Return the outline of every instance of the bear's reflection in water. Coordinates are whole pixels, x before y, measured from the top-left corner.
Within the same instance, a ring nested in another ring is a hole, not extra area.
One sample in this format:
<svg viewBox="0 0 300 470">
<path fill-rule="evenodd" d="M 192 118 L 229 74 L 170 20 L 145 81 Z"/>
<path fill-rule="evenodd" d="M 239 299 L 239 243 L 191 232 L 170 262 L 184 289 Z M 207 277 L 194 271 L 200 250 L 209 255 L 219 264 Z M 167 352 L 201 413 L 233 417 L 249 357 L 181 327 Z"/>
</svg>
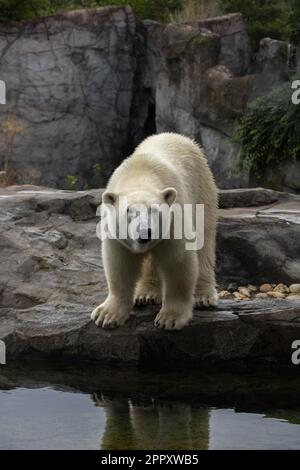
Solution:
<svg viewBox="0 0 300 470">
<path fill-rule="evenodd" d="M 93 399 L 96 405 L 100 406 L 105 410 L 106 422 L 105 432 L 102 437 L 101 448 L 108 450 L 124 450 L 143 449 L 147 450 L 190 449 L 207 449 L 209 441 L 209 409 L 193 408 L 189 405 L 176 402 L 158 402 L 154 400 L 148 403 L 136 402 L 126 399 L 120 399 L 114 400 L 102 395 L 94 394 Z"/>
</svg>

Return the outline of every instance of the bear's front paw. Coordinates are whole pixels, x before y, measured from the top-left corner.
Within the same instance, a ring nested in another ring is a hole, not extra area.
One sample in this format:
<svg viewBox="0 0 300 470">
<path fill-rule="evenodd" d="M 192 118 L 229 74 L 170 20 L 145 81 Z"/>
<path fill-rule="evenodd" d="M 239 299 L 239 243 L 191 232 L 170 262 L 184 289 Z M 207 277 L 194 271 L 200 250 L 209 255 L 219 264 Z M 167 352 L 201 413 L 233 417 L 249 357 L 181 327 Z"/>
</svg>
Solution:
<svg viewBox="0 0 300 470">
<path fill-rule="evenodd" d="M 194 303 L 196 308 L 211 307 L 217 307 L 218 303 L 218 296 L 217 292 L 214 288 L 213 290 L 209 292 L 197 293 L 195 296 L 195 303 Z"/>
<path fill-rule="evenodd" d="M 157 328 L 168 330 L 180 330 L 189 323 L 192 319 L 192 311 L 187 310 L 184 313 L 176 311 L 173 308 L 169 310 L 161 310 L 158 314 L 155 319 L 154 324 Z"/>
<path fill-rule="evenodd" d="M 94 320 L 97 326 L 102 326 L 102 328 L 111 329 L 116 328 L 124 324 L 129 317 L 130 311 L 127 315 L 120 309 L 107 299 L 103 304 L 94 309 L 91 315 L 91 319 Z"/>
</svg>

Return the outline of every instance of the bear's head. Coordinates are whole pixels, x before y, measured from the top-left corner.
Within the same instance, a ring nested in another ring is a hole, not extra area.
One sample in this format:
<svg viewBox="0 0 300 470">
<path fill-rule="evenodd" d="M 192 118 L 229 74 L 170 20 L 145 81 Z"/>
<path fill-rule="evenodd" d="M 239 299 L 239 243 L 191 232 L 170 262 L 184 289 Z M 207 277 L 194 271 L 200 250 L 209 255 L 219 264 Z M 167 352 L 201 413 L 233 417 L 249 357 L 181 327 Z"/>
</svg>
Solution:
<svg viewBox="0 0 300 470">
<path fill-rule="evenodd" d="M 102 198 L 103 206 L 105 206 L 108 220 L 109 233 L 111 237 L 116 239 L 132 252 L 138 254 L 144 253 L 152 249 L 161 240 L 166 237 L 170 230 L 171 218 L 171 206 L 175 201 L 177 196 L 177 192 L 175 188 L 170 187 L 163 190 L 158 190 L 154 188 L 140 190 L 140 189 L 130 191 L 117 193 L 109 191 L 104 192 Z"/>
</svg>

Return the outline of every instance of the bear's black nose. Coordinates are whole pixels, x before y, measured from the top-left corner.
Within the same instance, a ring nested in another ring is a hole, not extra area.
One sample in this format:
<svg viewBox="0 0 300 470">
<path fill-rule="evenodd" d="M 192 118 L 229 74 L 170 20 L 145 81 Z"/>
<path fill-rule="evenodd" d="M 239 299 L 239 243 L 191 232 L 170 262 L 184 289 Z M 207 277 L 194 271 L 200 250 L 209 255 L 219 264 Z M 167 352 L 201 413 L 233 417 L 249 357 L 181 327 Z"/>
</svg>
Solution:
<svg viewBox="0 0 300 470">
<path fill-rule="evenodd" d="M 149 229 L 148 230 L 140 234 L 142 235 L 137 239 L 138 243 L 142 244 L 146 244 L 147 243 L 151 240 L 152 236 L 152 231 L 153 230 Z"/>
</svg>

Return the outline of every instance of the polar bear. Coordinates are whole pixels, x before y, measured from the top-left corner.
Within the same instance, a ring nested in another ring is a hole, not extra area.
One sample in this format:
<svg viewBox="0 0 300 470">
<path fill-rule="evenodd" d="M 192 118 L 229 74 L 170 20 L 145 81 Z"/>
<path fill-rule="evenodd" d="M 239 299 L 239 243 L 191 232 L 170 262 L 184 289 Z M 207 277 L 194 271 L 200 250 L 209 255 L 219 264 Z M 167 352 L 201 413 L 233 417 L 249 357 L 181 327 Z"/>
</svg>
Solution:
<svg viewBox="0 0 300 470">
<path fill-rule="evenodd" d="M 114 328 L 124 324 L 129 317 L 134 304 L 163 303 L 155 319 L 155 326 L 167 330 L 180 330 L 191 321 L 193 314 L 193 306 L 217 306 L 217 297 L 215 275 L 215 254 L 218 194 L 214 179 L 201 149 L 195 142 L 184 136 L 174 133 L 163 133 L 148 137 L 138 146 L 132 155 L 123 161 L 113 174 L 102 197 L 103 204 L 112 209 L 120 208 L 120 202 L 122 198 L 127 202 L 119 214 L 119 225 L 138 216 L 137 235 L 133 237 L 129 235 L 122 240 L 117 237 L 106 237 L 102 242 L 102 256 L 109 292 L 105 301 L 93 311 L 91 317 L 97 325 L 106 328 Z M 154 228 L 147 213 L 136 216 L 136 206 L 141 205 L 148 209 L 154 207 L 158 212 L 161 206 L 173 207 L 175 202 L 181 206 L 188 204 L 194 208 L 198 204 L 204 205 L 204 247 L 199 250 L 187 250 L 184 238 L 179 239 L 174 236 L 171 229 L 174 222 L 170 216 L 169 237 L 162 237 L 161 230 L 158 237 L 153 237 Z"/>
</svg>

